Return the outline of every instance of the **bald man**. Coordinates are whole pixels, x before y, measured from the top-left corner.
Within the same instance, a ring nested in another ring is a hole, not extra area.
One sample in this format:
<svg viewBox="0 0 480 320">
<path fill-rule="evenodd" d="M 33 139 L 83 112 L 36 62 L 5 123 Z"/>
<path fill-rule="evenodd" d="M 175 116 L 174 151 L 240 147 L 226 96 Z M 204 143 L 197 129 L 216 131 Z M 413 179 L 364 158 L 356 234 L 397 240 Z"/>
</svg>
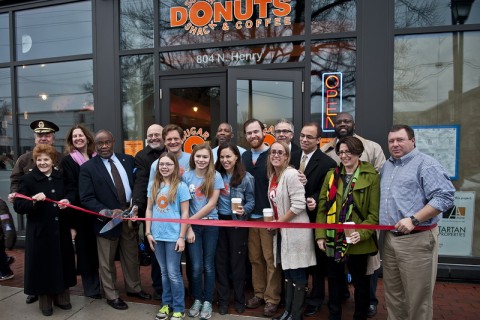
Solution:
<svg viewBox="0 0 480 320">
<path fill-rule="evenodd" d="M 147 146 L 136 154 L 135 159 L 135 180 L 132 199 L 133 199 L 133 203 L 139 207 L 138 213 L 139 217 L 145 217 L 145 213 L 147 202 L 147 188 L 149 179 L 150 169 L 153 162 L 158 159 L 160 155 L 166 151 L 164 141 L 162 137 L 163 127 L 157 124 L 153 124 L 147 128 Z M 147 240 L 145 247 L 151 257 L 151 270 L 152 286 L 154 290 L 153 298 L 157 300 L 161 299 L 162 290 L 161 273 L 160 268 L 156 259 L 151 251 Z"/>
</svg>

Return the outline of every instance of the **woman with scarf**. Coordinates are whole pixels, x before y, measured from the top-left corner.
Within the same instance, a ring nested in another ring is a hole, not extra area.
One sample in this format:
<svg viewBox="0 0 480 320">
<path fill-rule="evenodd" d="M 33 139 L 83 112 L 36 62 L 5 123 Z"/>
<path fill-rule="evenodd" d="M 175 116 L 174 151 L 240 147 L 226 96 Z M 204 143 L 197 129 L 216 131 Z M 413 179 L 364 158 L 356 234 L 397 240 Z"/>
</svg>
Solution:
<svg viewBox="0 0 480 320">
<path fill-rule="evenodd" d="M 336 152 L 342 162 L 337 168 L 330 170 L 327 174 L 320 194 L 317 218 L 317 223 L 342 224 L 352 221 L 356 225 L 365 224 L 378 225 L 380 188 L 380 176 L 371 164 L 359 160 L 364 148 L 362 143 L 358 138 L 350 136 L 341 139 L 336 146 Z M 367 264 L 369 256 L 377 253 L 377 247 L 374 230 L 357 228 L 351 235 L 349 243 L 347 243 L 345 229 L 316 229 L 315 238 L 320 249 L 326 252 L 328 259 L 327 269 L 329 293 L 329 320 L 341 319 L 342 310 L 341 308 L 343 288 L 342 284 L 345 277 L 345 264 L 348 268 L 355 289 L 354 296 L 355 304 L 354 319 L 367 319 L 369 299 L 370 275 L 367 275 Z"/>
<path fill-rule="evenodd" d="M 96 299 L 101 299 L 100 290 L 100 285 L 98 269 L 98 260 L 96 238 L 94 231 L 93 225 L 95 217 L 83 212 L 71 210 L 74 231 L 72 231 L 72 238 L 75 242 L 77 257 L 77 274 L 81 274 L 84 292 L 85 296 Z M 93 135 L 91 133 L 88 128 L 81 124 L 77 124 L 69 130 L 65 139 L 65 156 L 61 163 L 66 193 L 66 197 L 73 205 L 80 206 L 78 189 L 78 185 L 80 166 L 91 158 L 96 155 Z"/>
</svg>

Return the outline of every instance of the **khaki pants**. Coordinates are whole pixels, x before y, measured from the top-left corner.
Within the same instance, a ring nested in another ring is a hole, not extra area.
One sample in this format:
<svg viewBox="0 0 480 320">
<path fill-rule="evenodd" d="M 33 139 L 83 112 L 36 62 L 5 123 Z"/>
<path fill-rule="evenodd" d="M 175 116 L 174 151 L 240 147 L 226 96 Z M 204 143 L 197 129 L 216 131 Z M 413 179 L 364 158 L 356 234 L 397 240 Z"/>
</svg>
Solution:
<svg viewBox="0 0 480 320">
<path fill-rule="evenodd" d="M 383 267 L 383 274 L 386 306 L 389 320 L 418 320 L 416 319 L 428 320 L 433 318 L 433 292 L 436 279 L 438 258 L 438 242 L 439 230 L 436 226 L 434 229 L 417 233 L 395 237 L 391 232 L 387 231 L 384 234 Z"/>
<path fill-rule="evenodd" d="M 138 250 L 136 234 L 137 228 L 130 229 L 127 223 L 122 223 L 122 230 L 121 235 L 118 239 L 112 240 L 97 236 L 97 243 L 99 262 L 99 272 L 102 285 L 105 293 L 106 299 L 112 300 L 119 298 L 119 293 L 116 284 L 116 276 L 115 255 L 118 247 L 121 265 L 123 270 L 126 292 L 136 293 L 141 291 L 139 269 Z"/>
<path fill-rule="evenodd" d="M 279 265 L 277 266 L 274 265 L 273 242 L 273 235 L 263 228 L 249 228 L 248 247 L 248 253 L 252 268 L 252 281 L 255 297 L 262 298 L 268 303 L 279 304 L 281 291 L 281 269 Z"/>
</svg>

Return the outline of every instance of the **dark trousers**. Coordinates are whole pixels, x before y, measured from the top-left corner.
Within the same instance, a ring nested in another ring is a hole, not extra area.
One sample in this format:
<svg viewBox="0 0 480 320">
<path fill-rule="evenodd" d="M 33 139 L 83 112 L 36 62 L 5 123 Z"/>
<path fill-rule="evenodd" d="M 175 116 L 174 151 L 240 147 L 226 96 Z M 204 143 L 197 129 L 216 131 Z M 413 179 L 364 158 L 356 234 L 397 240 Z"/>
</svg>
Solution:
<svg viewBox="0 0 480 320">
<path fill-rule="evenodd" d="M 325 252 L 319 249 L 315 242 L 315 252 L 317 264 L 308 268 L 308 273 L 312 278 L 312 285 L 310 293 L 307 299 L 307 304 L 314 306 L 321 306 L 325 298 L 325 278 L 327 275 L 327 258 Z"/>
<path fill-rule="evenodd" d="M 354 315 L 353 319 L 358 320 L 366 320 L 367 316 L 370 299 L 370 275 L 366 275 L 367 263 L 369 255 L 367 254 L 363 254 L 359 255 L 350 255 L 346 256 L 347 262 L 336 263 L 334 258 L 327 257 L 327 268 L 329 292 L 329 300 L 328 304 L 329 310 L 329 320 L 340 320 L 342 317 L 342 311 L 341 306 L 344 289 L 345 269 L 345 264 L 346 264 L 351 275 L 353 284 L 355 289 L 354 293 L 355 307 Z"/>
<path fill-rule="evenodd" d="M 0 240 L 0 272 L 4 275 L 9 274 L 13 271 L 10 268 L 8 261 L 7 262 L 8 257 L 5 251 L 5 246 L 4 242 L 3 235 L 0 234 L 1 239 Z"/>
<path fill-rule="evenodd" d="M 230 293 L 230 281 L 233 287 L 235 306 L 243 306 L 245 303 L 245 297 L 244 292 L 246 276 L 247 245 L 248 237 L 248 228 L 239 228 L 221 227 L 219 231 L 219 236 L 218 240 L 215 260 L 216 266 L 216 280 L 217 296 L 219 305 L 228 305 Z"/>
</svg>

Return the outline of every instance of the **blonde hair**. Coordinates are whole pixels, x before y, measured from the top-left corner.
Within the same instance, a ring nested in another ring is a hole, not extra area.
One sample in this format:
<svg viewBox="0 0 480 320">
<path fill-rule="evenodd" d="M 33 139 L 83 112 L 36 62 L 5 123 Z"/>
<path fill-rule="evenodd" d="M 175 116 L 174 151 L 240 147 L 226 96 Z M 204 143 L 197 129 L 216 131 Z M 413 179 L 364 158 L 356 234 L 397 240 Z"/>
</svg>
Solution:
<svg viewBox="0 0 480 320">
<path fill-rule="evenodd" d="M 216 173 L 213 161 L 213 155 L 211 147 L 205 143 L 203 144 L 195 145 L 192 152 L 189 162 L 190 169 L 195 170 L 195 154 L 199 151 L 204 149 L 208 151 L 210 158 L 210 160 L 206 170 L 202 184 L 200 187 L 200 191 L 204 194 L 207 199 L 213 194 L 214 189 L 215 173 Z"/>
<path fill-rule="evenodd" d="M 178 160 L 174 154 L 170 152 L 164 153 L 158 158 L 157 168 L 156 166 L 155 173 L 150 198 L 154 203 L 161 187 L 162 183 L 166 183 L 165 178 L 161 175 L 158 164 L 161 159 L 165 157 L 173 161 L 174 165 L 174 169 L 169 179 L 169 183 L 170 185 L 167 197 L 169 203 L 175 202 L 177 194 L 178 185 L 181 183 L 181 179 Z"/>
<path fill-rule="evenodd" d="M 275 174 L 275 169 L 271 163 L 270 158 L 272 148 L 274 144 L 280 144 L 284 149 L 287 158 L 281 169 L 280 173 L 277 177 L 277 179 L 280 179 L 280 177 L 283 172 L 289 165 L 290 160 L 290 156 L 291 156 L 289 147 L 285 142 L 281 141 L 275 141 L 270 147 L 270 148 L 268 152 L 267 171 L 267 175 L 269 179 L 270 178 Z"/>
</svg>

